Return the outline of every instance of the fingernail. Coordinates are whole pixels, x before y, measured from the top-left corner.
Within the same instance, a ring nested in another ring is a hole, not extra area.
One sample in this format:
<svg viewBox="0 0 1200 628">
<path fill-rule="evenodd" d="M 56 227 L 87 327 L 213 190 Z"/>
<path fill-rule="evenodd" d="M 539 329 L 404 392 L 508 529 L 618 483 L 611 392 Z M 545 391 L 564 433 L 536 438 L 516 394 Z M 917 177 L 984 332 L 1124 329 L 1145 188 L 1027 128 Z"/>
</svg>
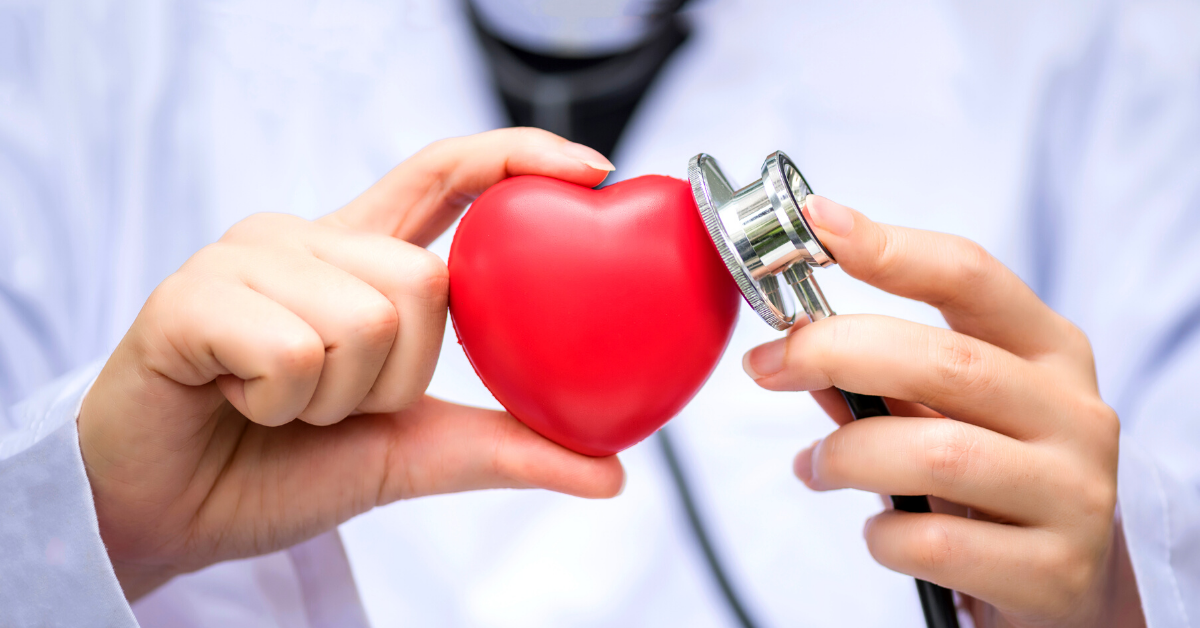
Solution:
<svg viewBox="0 0 1200 628">
<path fill-rule="evenodd" d="M 848 208 L 823 197 L 811 194 L 806 197 L 805 204 L 808 216 L 814 226 L 838 236 L 847 236 L 854 226 L 854 217 Z"/>
<path fill-rule="evenodd" d="M 811 487 L 813 476 L 813 468 L 812 464 L 815 447 L 819 444 L 820 440 L 816 440 L 808 447 L 797 454 L 794 460 L 793 470 L 796 476 L 807 485 Z"/>
<path fill-rule="evenodd" d="M 783 369 L 786 344 L 786 338 L 782 338 L 766 344 L 758 346 L 745 354 L 743 360 L 743 367 L 745 371 L 752 379 L 757 380 L 777 373 Z"/>
<path fill-rule="evenodd" d="M 615 168 L 612 163 L 599 152 L 587 146 L 572 142 L 566 142 L 560 146 L 561 153 L 566 156 L 577 160 L 594 169 L 607 172 L 613 172 Z"/>
</svg>

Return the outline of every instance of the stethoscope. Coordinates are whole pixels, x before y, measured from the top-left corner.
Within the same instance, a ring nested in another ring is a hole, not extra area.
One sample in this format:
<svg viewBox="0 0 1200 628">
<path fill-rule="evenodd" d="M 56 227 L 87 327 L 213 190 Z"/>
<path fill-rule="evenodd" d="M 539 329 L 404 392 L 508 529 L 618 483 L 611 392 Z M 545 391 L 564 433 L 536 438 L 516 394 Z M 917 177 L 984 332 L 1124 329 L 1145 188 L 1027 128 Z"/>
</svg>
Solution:
<svg viewBox="0 0 1200 628">
<path fill-rule="evenodd" d="M 786 330 L 796 322 L 797 313 L 794 303 L 798 302 L 809 319 L 814 322 L 835 314 L 813 276 L 813 267 L 827 267 L 837 263 L 810 228 L 801 210 L 811 189 L 799 170 L 783 152 L 777 151 L 767 157 L 762 166 L 760 180 L 738 189 L 724 174 L 713 157 L 702 153 L 690 159 L 688 177 L 699 212 L 720 255 L 747 302 L 762 319 L 777 330 Z M 959 628 L 952 591 L 918 578 L 916 583 L 927 626 L 931 628 Z M 881 397 L 841 391 L 855 420 L 890 414 Z M 902 512 L 931 513 L 927 496 L 891 496 L 893 507 Z M 669 442 L 663 442 L 670 463 L 673 457 Z M 729 589 L 722 574 L 717 573 L 722 589 Z M 734 603 L 735 613 L 741 605 Z M 685 506 L 689 496 L 684 492 Z"/>
</svg>

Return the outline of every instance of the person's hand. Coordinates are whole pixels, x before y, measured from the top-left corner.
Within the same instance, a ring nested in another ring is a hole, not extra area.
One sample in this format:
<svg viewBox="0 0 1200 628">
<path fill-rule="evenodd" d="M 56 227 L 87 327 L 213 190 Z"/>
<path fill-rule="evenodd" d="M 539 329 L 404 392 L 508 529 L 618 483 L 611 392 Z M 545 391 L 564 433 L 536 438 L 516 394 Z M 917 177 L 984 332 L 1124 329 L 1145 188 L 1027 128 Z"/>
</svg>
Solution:
<svg viewBox="0 0 1200 628">
<path fill-rule="evenodd" d="M 101 534 L 127 598 L 135 599 L 174 576 L 222 560 L 262 554 L 293 545 L 373 507 L 403 498 L 491 487 L 541 487 L 587 497 L 609 497 L 619 492 L 625 478 L 618 459 L 581 456 L 542 438 L 505 413 L 459 406 L 423 396 L 440 350 L 447 309 L 448 272 L 441 260 L 421 247 L 433 240 L 477 194 L 507 176 L 538 173 L 593 187 L 612 169 L 599 153 L 538 130 L 510 129 L 434 143 L 400 165 L 349 205 L 313 223 L 288 215 L 258 214 L 241 222 L 157 287 L 87 395 L 78 420 L 81 449 L 94 496 Z"/>
<path fill-rule="evenodd" d="M 876 224 L 859 213 L 820 197 L 811 197 L 805 209 L 820 238 L 848 274 L 891 293 L 929 303 L 941 311 L 951 331 L 872 314 L 836 316 L 797 328 L 787 337 L 751 350 L 743 364 L 759 385 L 772 390 L 809 390 L 841 427 L 796 456 L 795 473 L 813 490 L 855 488 L 887 495 L 934 495 L 934 514 L 916 514 L 887 510 L 868 521 L 863 532 L 871 553 L 884 566 L 973 596 L 969 604 L 980 625 L 1065 626 L 1130 625 L 1141 618 L 1132 576 L 1115 521 L 1119 418 L 1099 397 L 1090 343 L 1079 329 L 1051 310 L 1015 275 L 976 244 L 959 237 Z M 894 416 L 854 421 L 836 388 L 886 397 Z"/>
</svg>

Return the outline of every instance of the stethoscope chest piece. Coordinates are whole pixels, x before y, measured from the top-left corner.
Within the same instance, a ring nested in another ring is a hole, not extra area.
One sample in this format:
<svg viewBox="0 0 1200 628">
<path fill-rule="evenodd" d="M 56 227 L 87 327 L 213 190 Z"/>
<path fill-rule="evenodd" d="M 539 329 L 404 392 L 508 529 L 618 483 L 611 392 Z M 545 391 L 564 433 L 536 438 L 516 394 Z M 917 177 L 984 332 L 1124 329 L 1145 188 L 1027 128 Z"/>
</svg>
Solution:
<svg viewBox="0 0 1200 628">
<path fill-rule="evenodd" d="M 784 153 L 776 152 L 767 157 L 761 169 L 761 179 L 739 189 L 726 177 L 713 157 L 702 153 L 690 159 L 688 174 L 696 204 L 712 239 L 726 265 L 749 304 L 769 324 L 780 331 L 794 324 L 797 312 L 791 296 L 780 283 L 780 275 L 811 319 L 816 320 L 832 314 L 811 273 L 812 266 L 826 267 L 836 262 L 812 232 L 801 210 L 811 190 L 801 173 Z"/>
</svg>

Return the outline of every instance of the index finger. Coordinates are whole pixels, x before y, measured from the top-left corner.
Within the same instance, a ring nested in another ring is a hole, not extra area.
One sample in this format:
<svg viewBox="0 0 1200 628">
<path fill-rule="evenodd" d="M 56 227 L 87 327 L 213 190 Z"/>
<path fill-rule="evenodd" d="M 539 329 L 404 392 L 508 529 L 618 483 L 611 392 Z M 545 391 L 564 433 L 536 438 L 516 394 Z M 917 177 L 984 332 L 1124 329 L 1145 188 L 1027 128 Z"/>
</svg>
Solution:
<svg viewBox="0 0 1200 628">
<path fill-rule="evenodd" d="M 1042 302 L 1024 282 L 977 243 L 958 236 L 875 223 L 861 213 L 819 196 L 808 195 L 804 211 L 819 238 L 849 275 L 891 293 L 925 302 L 939 309 L 952 329 L 1000 347 L 1021 357 L 1032 358 L 1064 351 L 1075 357 L 1090 356 L 1087 342 L 1081 331 Z"/>
<path fill-rule="evenodd" d="M 344 207 L 324 217 L 322 221 L 393 236 L 420 246 L 426 246 L 451 224 L 459 212 L 490 186 L 508 177 L 529 174 L 548 176 L 590 187 L 600 184 L 614 167 L 601 153 L 548 132 L 531 128 L 508 128 L 462 137 L 443 140 L 431 144 L 397 166 L 374 185 Z"/>
</svg>

